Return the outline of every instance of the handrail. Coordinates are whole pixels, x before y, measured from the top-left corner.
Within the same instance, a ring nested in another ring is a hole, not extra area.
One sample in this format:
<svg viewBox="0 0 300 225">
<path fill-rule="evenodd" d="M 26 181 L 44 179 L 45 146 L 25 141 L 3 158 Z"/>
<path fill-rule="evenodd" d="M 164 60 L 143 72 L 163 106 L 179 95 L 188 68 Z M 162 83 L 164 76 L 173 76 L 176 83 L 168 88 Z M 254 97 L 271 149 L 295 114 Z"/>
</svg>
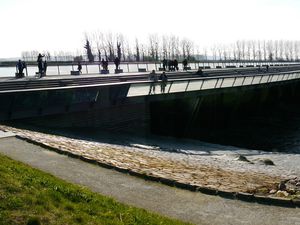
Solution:
<svg viewBox="0 0 300 225">
<path fill-rule="evenodd" d="M 236 69 L 240 70 L 255 69 L 257 65 L 262 68 L 266 65 L 274 65 L 269 68 L 279 68 L 289 66 L 293 67 L 294 66 L 300 66 L 299 62 L 291 62 L 287 63 L 275 62 L 252 62 L 252 67 L 239 67 L 240 63 L 236 62 L 222 62 L 224 63 L 221 69 L 215 68 L 214 69 L 216 62 L 206 61 L 208 62 L 203 62 L 203 67 L 208 66 L 212 69 L 203 69 L 203 71 L 207 71 L 216 69 L 217 70 L 229 70 Z M 158 71 L 158 65 L 160 68 L 162 67 L 161 62 L 121 62 L 120 66 L 121 66 L 124 72 L 138 72 L 138 68 L 144 67 L 146 70 L 148 72 L 154 69 Z M 73 63 L 68 64 L 49 64 L 47 68 L 47 73 L 49 76 L 62 75 L 70 75 L 71 70 L 77 69 L 77 64 Z M 100 74 L 100 62 L 96 62 L 91 64 L 89 63 L 82 63 L 82 70 L 83 74 Z M 29 76 L 35 76 L 35 72 L 38 70 L 36 65 L 28 65 L 29 71 Z M 200 62 L 189 62 L 190 66 L 195 69 L 199 68 Z M 113 70 L 115 65 L 111 62 L 109 65 L 109 69 Z M 235 64 L 236 68 L 226 68 L 226 66 Z M 9 68 L 9 67 L 13 68 L 16 66 L 9 66 L 5 67 L 0 67 L 0 71 L 3 68 Z M 179 66 L 182 70 L 182 64 L 180 61 Z M 14 76 L 13 74 L 9 76 Z M 10 73 L 14 73 L 13 71 Z"/>
<path fill-rule="evenodd" d="M 219 88 L 221 88 L 225 78 L 226 79 L 235 78 L 235 79 L 231 87 L 235 87 L 236 79 L 240 78 L 244 78 L 243 81 L 242 85 L 236 85 L 239 86 L 243 86 L 244 81 L 248 77 L 261 77 L 260 81 L 256 84 L 260 84 L 263 82 L 261 82 L 263 77 L 269 76 L 267 81 L 262 83 L 280 82 L 281 81 L 289 80 L 291 74 L 298 73 L 299 77 L 296 78 L 300 78 L 300 69 L 295 71 L 284 72 L 263 74 L 239 75 L 228 75 L 208 77 L 199 77 L 191 78 L 185 79 L 187 78 L 169 80 L 166 84 L 170 84 L 170 86 L 167 92 L 164 93 L 169 93 L 174 82 L 175 83 L 179 83 L 183 81 L 187 82 L 187 85 L 189 85 L 191 81 L 202 81 L 201 88 L 200 86 L 199 90 L 202 90 L 205 81 L 215 80 L 220 79 L 222 79 L 222 82 Z M 0 91 L 0 93 L 8 93 L 27 92 L 38 91 L 55 90 L 72 89 L 85 88 L 89 88 L 105 86 L 130 85 L 130 86 L 135 85 L 149 84 L 149 86 L 154 82 L 150 81 L 125 81 L 123 82 L 106 83 L 96 84 L 80 85 L 70 86 L 56 87 L 40 88 L 30 89 L 14 90 L 10 90 Z M 270 77 L 274 75 L 283 75 L 283 77 L 288 74 L 287 79 L 278 81 L 279 77 L 276 81 L 272 81 L 271 82 Z M 155 84 L 159 84 L 162 82 L 160 81 L 156 82 L 155 83 Z M 253 81 L 250 85 L 252 85 Z"/>
<path fill-rule="evenodd" d="M 293 71 L 291 72 L 285 72 L 273 74 L 272 73 L 266 74 L 257 74 L 237 76 L 222 76 L 205 78 L 201 78 L 181 79 L 171 80 L 165 83 L 159 82 L 132 82 L 128 91 L 127 96 L 128 97 L 142 96 L 151 95 L 151 90 L 148 95 L 146 91 L 154 85 L 158 85 L 160 84 L 165 86 L 169 85 L 168 92 L 153 93 L 152 95 L 160 94 L 173 93 L 194 91 L 198 91 L 206 89 L 213 89 L 234 87 L 243 86 L 257 85 L 262 84 L 279 82 L 289 80 L 296 79 L 300 79 L 300 71 Z M 195 87 L 189 90 L 189 86 L 194 80 L 196 84 L 198 80 L 203 82 L 199 83 L 199 88 L 195 89 Z M 181 89 L 172 89 L 176 83 L 180 83 L 184 84 L 183 81 L 187 83 L 184 89 L 180 86 Z M 241 84 L 236 85 L 236 81 L 238 78 L 243 79 Z M 259 81 L 254 83 L 255 77 L 260 77 Z M 266 76 L 267 80 L 265 82 L 261 79 Z M 246 82 L 247 77 L 251 79 L 251 82 L 247 81 L 247 84 Z M 226 80 L 231 82 L 229 84 L 225 84 Z M 214 79 L 214 83 L 208 83 Z M 280 77 L 282 77 L 280 81 L 279 80 Z M 206 87 L 204 86 L 206 81 Z M 149 86 L 148 83 L 152 83 Z M 277 77 L 277 79 L 272 79 Z M 139 89 L 144 88 L 141 90 Z"/>
</svg>

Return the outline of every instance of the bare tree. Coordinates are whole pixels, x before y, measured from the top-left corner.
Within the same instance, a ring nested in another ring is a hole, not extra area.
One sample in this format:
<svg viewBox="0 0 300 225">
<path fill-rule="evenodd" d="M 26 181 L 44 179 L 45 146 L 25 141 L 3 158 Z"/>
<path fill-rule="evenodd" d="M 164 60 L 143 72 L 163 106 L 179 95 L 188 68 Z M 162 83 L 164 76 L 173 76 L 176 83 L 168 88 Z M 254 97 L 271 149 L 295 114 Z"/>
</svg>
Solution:
<svg viewBox="0 0 300 225">
<path fill-rule="evenodd" d="M 114 61 L 115 57 L 114 41 L 114 37 L 112 33 L 110 31 L 108 34 L 107 32 L 106 39 L 107 46 L 108 52 L 108 60 L 110 61 Z"/>
<path fill-rule="evenodd" d="M 154 60 L 155 60 L 156 54 L 156 36 L 152 34 L 150 35 L 149 36 L 149 54 L 151 59 Z"/>
<path fill-rule="evenodd" d="M 295 61 L 299 61 L 299 57 L 300 53 L 299 50 L 300 52 L 300 41 L 295 41 L 294 44 L 294 59 Z"/>
<path fill-rule="evenodd" d="M 218 60 L 217 59 L 217 48 L 215 44 L 211 49 L 212 56 L 214 61 Z"/>
<path fill-rule="evenodd" d="M 273 50 L 274 52 L 273 46 L 273 42 L 272 40 L 268 40 L 266 43 L 266 48 L 268 59 L 269 61 L 273 61 L 274 57 L 274 55 Z"/>
<path fill-rule="evenodd" d="M 136 41 L 135 46 L 136 52 L 135 57 L 137 62 L 141 61 L 140 60 L 140 49 L 138 40 L 136 37 Z"/>
<path fill-rule="evenodd" d="M 96 49 L 97 53 L 98 61 L 101 61 L 102 56 L 102 52 L 103 46 L 102 48 L 103 38 L 103 33 L 99 31 L 95 31 L 97 32 L 94 32 L 92 36 L 93 40 L 96 44 Z"/>
<path fill-rule="evenodd" d="M 168 51 L 168 47 L 169 43 L 168 38 L 167 36 L 163 36 L 162 39 L 162 54 L 163 58 L 168 58 L 169 53 Z"/>
<path fill-rule="evenodd" d="M 251 46 L 252 52 L 252 58 L 255 62 L 257 54 L 256 42 L 253 40 L 250 42 L 252 47 Z"/>
<path fill-rule="evenodd" d="M 86 48 L 87 57 L 89 62 L 94 62 L 94 56 L 92 52 L 92 49 L 90 41 L 91 38 L 86 34 L 85 35 L 85 40 L 86 44 L 84 46 L 85 50 Z"/>
<path fill-rule="evenodd" d="M 267 61 L 267 49 L 266 42 L 264 39 L 262 47 L 263 56 L 263 60 L 266 61 Z"/>
<path fill-rule="evenodd" d="M 292 55 L 291 57 L 290 52 L 291 54 L 290 47 L 290 42 L 288 41 L 284 41 L 284 50 L 285 60 L 287 61 L 291 60 Z"/>
<path fill-rule="evenodd" d="M 279 49 L 279 41 L 277 40 L 275 40 L 273 44 L 274 54 L 274 60 L 278 60 L 279 56 L 278 57 Z"/>
<path fill-rule="evenodd" d="M 182 49 L 186 51 L 185 52 L 183 55 L 185 56 L 186 54 L 186 57 L 189 61 L 192 57 L 193 53 L 194 44 L 191 40 L 187 39 L 183 39 L 182 42 Z"/>
</svg>

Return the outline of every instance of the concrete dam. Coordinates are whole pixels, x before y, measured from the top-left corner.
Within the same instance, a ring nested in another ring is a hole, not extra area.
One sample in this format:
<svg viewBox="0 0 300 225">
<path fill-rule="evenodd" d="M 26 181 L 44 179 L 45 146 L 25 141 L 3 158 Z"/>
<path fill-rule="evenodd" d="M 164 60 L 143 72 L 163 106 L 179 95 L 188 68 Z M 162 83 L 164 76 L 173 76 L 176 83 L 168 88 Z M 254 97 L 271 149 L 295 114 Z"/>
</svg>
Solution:
<svg viewBox="0 0 300 225">
<path fill-rule="evenodd" d="M 177 136 L 198 136 L 208 131 L 222 129 L 229 127 L 244 117 L 251 116 L 270 115 L 290 107 L 297 107 L 299 96 L 300 66 L 295 65 L 291 66 L 279 66 L 267 68 L 243 68 L 213 69 L 203 70 L 203 74 L 199 75 L 195 72 L 167 72 L 168 80 L 165 84 L 165 92 L 161 91 L 162 81 L 152 82 L 148 80 L 148 74 L 144 73 L 116 75 L 91 75 L 46 77 L 42 79 L 29 79 L 5 80 L 0 83 L 0 120 L 4 123 L 22 123 L 36 125 L 49 128 L 54 127 L 67 128 L 71 127 L 90 128 L 99 128 L 107 130 L 121 130 L 151 132 L 159 134 Z"/>
</svg>

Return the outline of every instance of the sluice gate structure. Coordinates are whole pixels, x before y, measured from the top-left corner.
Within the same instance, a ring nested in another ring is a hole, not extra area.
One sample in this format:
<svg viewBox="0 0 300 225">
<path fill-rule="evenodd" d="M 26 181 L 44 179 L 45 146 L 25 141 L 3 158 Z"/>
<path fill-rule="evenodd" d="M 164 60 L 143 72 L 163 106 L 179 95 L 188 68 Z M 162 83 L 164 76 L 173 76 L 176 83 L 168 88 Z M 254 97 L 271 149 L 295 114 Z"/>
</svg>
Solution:
<svg viewBox="0 0 300 225">
<path fill-rule="evenodd" d="M 29 79 L 4 81 L 0 83 L 0 120 L 4 123 L 20 122 L 47 127 L 65 128 L 72 127 L 94 127 L 111 130 L 136 130 L 151 131 L 166 134 L 197 132 L 197 128 L 212 126 L 221 123 L 226 123 L 227 118 L 232 118 L 248 114 L 264 112 L 268 109 L 272 110 L 276 107 L 291 102 L 295 103 L 299 100 L 300 66 L 271 68 L 267 71 L 260 68 L 209 70 L 203 70 L 203 74 L 199 76 L 194 72 L 168 72 L 168 81 L 164 83 L 162 81 L 154 82 L 148 80 L 148 74 L 144 73 L 123 75 L 99 76 L 62 77 L 37 79 Z"/>
</svg>

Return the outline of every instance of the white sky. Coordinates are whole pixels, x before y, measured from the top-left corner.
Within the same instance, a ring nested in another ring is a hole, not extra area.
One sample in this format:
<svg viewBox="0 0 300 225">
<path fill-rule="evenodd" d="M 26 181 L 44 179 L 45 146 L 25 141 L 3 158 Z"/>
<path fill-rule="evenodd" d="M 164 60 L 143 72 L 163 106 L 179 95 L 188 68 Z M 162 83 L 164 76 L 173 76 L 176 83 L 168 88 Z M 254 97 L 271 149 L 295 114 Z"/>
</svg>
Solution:
<svg viewBox="0 0 300 225">
<path fill-rule="evenodd" d="M 0 44 L 0 58 L 13 57 L 19 57 L 22 51 L 31 50 L 70 51 L 74 52 L 78 49 L 82 50 L 84 36 L 84 32 L 91 32 L 98 30 L 122 33 L 130 39 L 137 37 L 141 40 L 146 40 L 149 33 L 166 34 L 172 34 L 182 37 L 186 37 L 192 40 L 201 47 L 206 47 L 214 44 L 234 42 L 239 39 L 261 39 L 277 39 L 300 40 L 300 0 L 175 0 L 81 0 L 0 0 L 0 19 L 1 23 Z"/>
</svg>

